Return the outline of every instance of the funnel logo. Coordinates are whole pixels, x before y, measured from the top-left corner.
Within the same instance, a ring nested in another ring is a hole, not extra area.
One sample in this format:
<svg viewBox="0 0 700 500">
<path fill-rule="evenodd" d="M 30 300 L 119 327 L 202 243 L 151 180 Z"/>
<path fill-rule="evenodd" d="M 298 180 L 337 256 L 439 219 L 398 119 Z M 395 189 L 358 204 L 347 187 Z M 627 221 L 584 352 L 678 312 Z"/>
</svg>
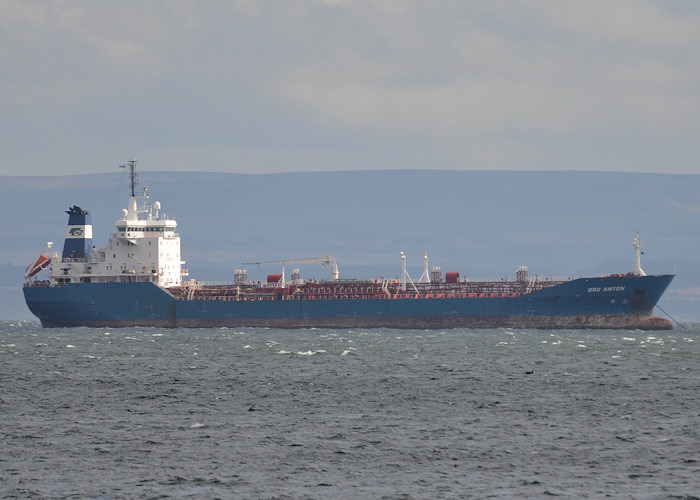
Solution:
<svg viewBox="0 0 700 500">
<path fill-rule="evenodd" d="M 92 238 L 92 225 L 82 225 L 74 226 L 68 225 L 66 232 L 66 238 L 71 239 L 83 239 L 87 240 Z"/>
</svg>

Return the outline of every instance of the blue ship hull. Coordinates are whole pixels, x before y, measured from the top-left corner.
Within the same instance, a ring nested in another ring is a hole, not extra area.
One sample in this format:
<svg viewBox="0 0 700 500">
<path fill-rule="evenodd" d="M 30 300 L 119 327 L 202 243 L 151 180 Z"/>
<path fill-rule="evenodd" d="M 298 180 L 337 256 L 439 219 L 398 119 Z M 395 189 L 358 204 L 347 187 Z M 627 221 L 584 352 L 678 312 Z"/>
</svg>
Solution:
<svg viewBox="0 0 700 500">
<path fill-rule="evenodd" d="M 26 302 L 31 312 L 39 318 L 44 327 L 72 327 L 81 326 L 104 327 L 142 326 L 173 327 L 244 327 L 304 328 L 313 327 L 336 328 L 368 328 L 381 327 L 426 329 L 462 327 L 473 328 L 513 327 L 518 328 L 592 328 L 669 329 L 673 326 L 667 320 L 651 316 L 654 307 L 672 280 L 672 275 L 652 276 L 612 276 L 577 279 L 526 294 L 505 297 L 435 298 L 389 298 L 304 300 L 180 300 L 152 283 L 73 283 L 62 286 L 28 286 L 24 288 Z"/>
</svg>

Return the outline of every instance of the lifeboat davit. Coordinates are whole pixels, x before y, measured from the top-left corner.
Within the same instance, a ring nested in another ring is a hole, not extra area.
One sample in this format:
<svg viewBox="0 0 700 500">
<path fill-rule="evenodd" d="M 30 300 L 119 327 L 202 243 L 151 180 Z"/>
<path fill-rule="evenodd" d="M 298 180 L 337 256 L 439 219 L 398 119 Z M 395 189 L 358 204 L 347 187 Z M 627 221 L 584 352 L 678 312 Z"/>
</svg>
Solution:
<svg viewBox="0 0 700 500">
<path fill-rule="evenodd" d="M 25 271 L 25 279 L 31 278 L 50 265 L 51 261 L 51 258 L 49 254 L 49 251 L 52 246 L 52 242 L 48 242 L 44 249 L 34 262 L 27 267 Z"/>
</svg>

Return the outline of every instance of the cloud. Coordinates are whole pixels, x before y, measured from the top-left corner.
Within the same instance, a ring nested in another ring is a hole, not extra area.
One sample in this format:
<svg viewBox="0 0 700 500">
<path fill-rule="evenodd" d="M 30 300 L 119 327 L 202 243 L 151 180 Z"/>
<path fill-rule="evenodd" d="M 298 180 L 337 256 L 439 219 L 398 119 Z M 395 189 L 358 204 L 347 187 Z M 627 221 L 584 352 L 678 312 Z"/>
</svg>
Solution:
<svg viewBox="0 0 700 500">
<path fill-rule="evenodd" d="M 192 28 L 196 12 L 185 3 L 172 2 L 166 5 L 155 2 L 5 2 L 1 23 L 5 48 L 0 59 L 3 69 L 12 71 L 15 86 L 3 93 L 5 102 L 18 102 L 28 105 L 37 102 L 72 102 L 124 86 L 138 86 L 172 70 L 178 50 L 182 48 L 181 34 Z"/>
<path fill-rule="evenodd" d="M 680 154 L 676 168 L 687 169 L 697 152 L 695 137 L 700 126 L 700 4 L 592 0 L 584 2 L 401 0 L 362 1 L 318 0 L 198 2 L 190 1 L 145 1 L 57 2 L 4 2 L 0 19 L 0 111 L 13 125 L 0 144 L 8 154 L 24 157 L 18 162 L 30 166 L 47 161 L 42 155 L 65 156 L 87 142 L 97 149 L 82 153 L 92 158 L 126 148 L 177 158 L 179 150 L 227 165 L 238 154 L 264 170 L 308 168 L 322 158 L 325 168 L 353 168 L 359 150 L 365 151 L 364 164 L 419 167 L 426 162 L 414 158 L 436 158 L 446 168 L 533 168 L 559 168 L 570 146 L 578 141 L 582 155 L 581 164 L 604 168 L 653 168 L 658 159 Z M 284 165 L 285 152 L 296 160 Z M 46 154 L 30 145 L 42 143 Z"/>
<path fill-rule="evenodd" d="M 575 132 L 596 129 L 606 134 L 620 126 L 644 134 L 672 134 L 698 124 L 699 99 L 691 88 L 697 88 L 700 75 L 692 47 L 700 43 L 700 24 L 697 17 L 683 19 L 639 3 L 598 2 L 549 4 L 524 2 L 514 12 L 498 9 L 488 12 L 496 19 L 478 24 L 468 13 L 469 6 L 449 17 L 449 9 L 432 14 L 445 21 L 444 25 L 423 18 L 422 8 L 397 15 L 378 12 L 376 16 L 366 15 L 362 29 L 354 31 L 374 34 L 378 42 L 370 45 L 342 37 L 325 40 L 330 46 L 319 59 L 289 61 L 270 89 L 324 124 L 342 128 L 371 129 L 379 133 L 409 133 L 445 136 L 518 130 L 548 133 Z M 667 62 L 680 57 L 682 63 Z"/>
<path fill-rule="evenodd" d="M 623 0 L 612 2 L 601 0 L 592 0 L 585 2 L 572 2 L 553 4 L 537 10 L 543 23 L 556 29 L 568 37 L 604 47 L 613 46 L 654 52 L 693 53 L 692 45 L 698 41 L 697 27 L 699 21 L 697 6 L 688 12 L 674 11 L 674 5 L 667 3 Z"/>
</svg>

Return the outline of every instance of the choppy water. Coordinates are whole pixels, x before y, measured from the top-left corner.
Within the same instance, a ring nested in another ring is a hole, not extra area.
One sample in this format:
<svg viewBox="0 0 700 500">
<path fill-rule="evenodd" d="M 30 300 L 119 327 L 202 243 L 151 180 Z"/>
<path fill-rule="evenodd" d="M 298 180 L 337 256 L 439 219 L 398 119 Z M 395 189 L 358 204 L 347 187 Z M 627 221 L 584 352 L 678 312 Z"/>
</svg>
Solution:
<svg viewBox="0 0 700 500">
<path fill-rule="evenodd" d="M 446 331 L 352 330 L 285 331 L 262 329 L 41 329 L 37 323 L 0 323 L 0 497 L 144 498 L 542 498 L 693 498 L 700 493 L 700 325 L 668 332 L 611 331 L 451 330 Z"/>
</svg>

